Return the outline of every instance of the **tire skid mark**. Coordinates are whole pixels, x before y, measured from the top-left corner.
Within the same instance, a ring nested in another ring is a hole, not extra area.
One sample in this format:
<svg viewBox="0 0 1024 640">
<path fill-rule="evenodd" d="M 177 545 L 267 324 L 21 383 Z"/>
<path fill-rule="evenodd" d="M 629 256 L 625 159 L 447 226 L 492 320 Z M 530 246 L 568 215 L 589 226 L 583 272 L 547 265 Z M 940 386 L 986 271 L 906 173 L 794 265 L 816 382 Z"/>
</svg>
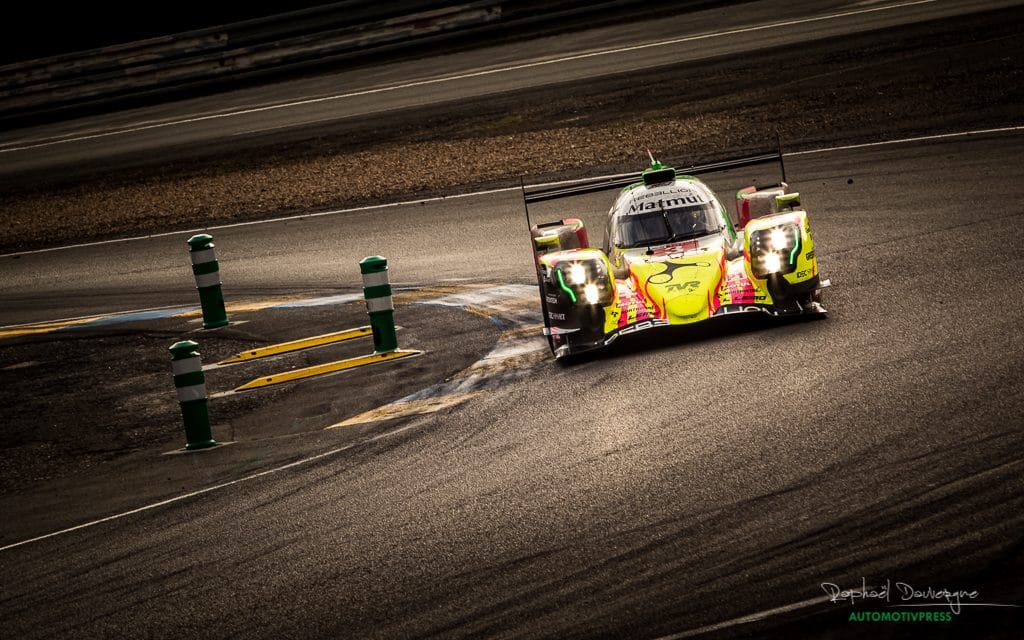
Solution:
<svg viewBox="0 0 1024 640">
<path fill-rule="evenodd" d="M 536 287 L 529 285 L 496 285 L 482 287 L 469 291 L 420 300 L 417 304 L 457 307 L 479 315 L 486 315 L 502 330 L 496 345 L 482 358 L 445 381 L 328 427 L 335 428 L 425 414 L 453 408 L 481 394 L 498 388 L 527 376 L 550 359 L 548 346 L 543 336 Z"/>
</svg>

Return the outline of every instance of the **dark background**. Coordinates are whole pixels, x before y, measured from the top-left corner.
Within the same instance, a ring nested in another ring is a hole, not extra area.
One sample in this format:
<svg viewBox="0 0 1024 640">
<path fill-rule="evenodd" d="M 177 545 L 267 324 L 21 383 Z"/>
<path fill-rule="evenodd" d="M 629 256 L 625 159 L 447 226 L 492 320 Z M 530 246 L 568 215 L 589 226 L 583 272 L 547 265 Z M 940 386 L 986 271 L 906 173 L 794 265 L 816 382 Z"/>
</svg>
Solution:
<svg viewBox="0 0 1024 640">
<path fill-rule="evenodd" d="M 25 3 L 19 6 L 16 19 L 4 21 L 0 29 L 0 64 L 34 59 L 176 33 L 324 5 L 333 3 L 307 0 L 273 3 L 221 3 L 187 0 L 173 3 L 141 3 L 130 5 L 81 3 L 61 6 L 58 10 L 48 3 Z"/>
</svg>

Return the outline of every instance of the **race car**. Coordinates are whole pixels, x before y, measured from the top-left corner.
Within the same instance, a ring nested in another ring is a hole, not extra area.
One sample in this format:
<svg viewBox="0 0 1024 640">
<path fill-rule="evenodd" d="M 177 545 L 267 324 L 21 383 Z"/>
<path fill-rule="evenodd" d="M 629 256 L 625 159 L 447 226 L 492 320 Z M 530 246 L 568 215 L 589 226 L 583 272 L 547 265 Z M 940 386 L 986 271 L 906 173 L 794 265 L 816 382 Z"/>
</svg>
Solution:
<svg viewBox="0 0 1024 640">
<path fill-rule="evenodd" d="M 529 226 L 529 203 L 626 184 L 608 211 L 602 246 L 590 247 L 586 227 L 578 217 L 530 226 L 545 329 L 553 355 L 560 358 L 604 347 L 621 336 L 640 331 L 692 324 L 732 314 L 766 314 L 772 316 L 825 316 L 820 292 L 830 284 L 820 276 L 807 212 L 801 207 L 799 194 L 790 191 L 782 164 L 783 181 L 767 188 L 746 187 L 737 192 L 735 223 L 713 191 L 694 174 L 782 159 L 782 153 L 749 157 L 688 169 L 685 176 L 659 162 L 648 152 L 651 166 L 633 177 L 523 193 Z"/>
</svg>

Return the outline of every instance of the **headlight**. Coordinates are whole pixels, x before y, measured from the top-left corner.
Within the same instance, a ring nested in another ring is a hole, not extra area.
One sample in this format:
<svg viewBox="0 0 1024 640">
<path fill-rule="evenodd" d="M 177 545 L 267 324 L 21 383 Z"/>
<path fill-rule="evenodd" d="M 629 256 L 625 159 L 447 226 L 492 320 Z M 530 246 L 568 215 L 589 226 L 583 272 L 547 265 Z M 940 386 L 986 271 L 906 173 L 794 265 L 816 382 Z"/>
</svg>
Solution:
<svg viewBox="0 0 1024 640">
<path fill-rule="evenodd" d="M 790 273 L 796 269 L 796 264 L 801 248 L 801 234 L 799 225 L 788 223 L 769 229 L 762 229 L 751 233 L 750 240 L 750 249 L 751 269 L 755 277 L 763 278 L 770 274 L 779 273 Z"/>
<path fill-rule="evenodd" d="M 610 275 L 604 263 L 599 260 L 581 260 L 570 262 L 559 262 L 555 268 L 555 282 L 574 305 L 579 302 L 590 305 L 609 305 L 613 297 L 614 287 Z"/>
<path fill-rule="evenodd" d="M 569 278 L 568 279 L 570 284 L 579 285 L 585 284 L 587 280 L 586 270 L 582 264 L 578 263 L 574 263 L 570 265 L 569 274 Z"/>
</svg>

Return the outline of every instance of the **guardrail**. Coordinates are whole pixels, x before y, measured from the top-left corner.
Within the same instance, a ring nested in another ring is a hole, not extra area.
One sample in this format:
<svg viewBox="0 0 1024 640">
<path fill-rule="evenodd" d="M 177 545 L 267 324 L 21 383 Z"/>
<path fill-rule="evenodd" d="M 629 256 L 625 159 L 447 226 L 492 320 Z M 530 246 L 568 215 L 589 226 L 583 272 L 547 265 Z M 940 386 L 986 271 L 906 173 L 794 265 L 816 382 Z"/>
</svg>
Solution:
<svg viewBox="0 0 1024 640">
<path fill-rule="evenodd" d="M 89 106 L 105 106 L 127 98 L 205 85 L 362 56 L 389 53 L 408 46 L 443 44 L 451 39 L 546 22 L 555 23 L 641 4 L 640 0 L 587 1 L 583 0 L 476 0 L 457 5 L 435 0 L 409 0 L 384 3 L 374 0 L 349 0 L 304 10 L 70 54 L 0 66 L 0 122 Z M 666 3 L 649 0 L 644 5 L 707 5 L 708 1 Z"/>
</svg>

